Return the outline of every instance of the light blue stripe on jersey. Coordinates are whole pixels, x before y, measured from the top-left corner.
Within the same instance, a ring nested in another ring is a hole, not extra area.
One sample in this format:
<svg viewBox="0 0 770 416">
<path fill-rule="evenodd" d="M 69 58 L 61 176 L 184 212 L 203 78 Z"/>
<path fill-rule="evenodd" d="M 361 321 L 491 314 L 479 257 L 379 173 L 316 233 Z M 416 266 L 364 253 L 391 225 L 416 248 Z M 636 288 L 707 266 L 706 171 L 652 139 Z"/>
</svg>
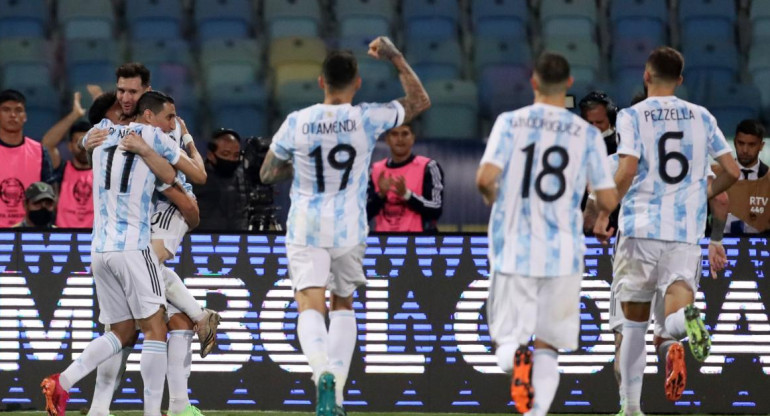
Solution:
<svg viewBox="0 0 770 416">
<path fill-rule="evenodd" d="M 531 255 L 533 231 L 532 228 L 532 203 L 535 196 L 536 169 L 542 157 L 540 150 L 537 145 L 541 138 L 542 133 L 542 129 L 532 129 L 532 133 L 527 137 L 526 146 L 520 146 L 523 148 L 531 144 L 535 144 L 532 161 L 533 170 L 531 171 L 530 182 L 526 185 L 529 190 L 530 198 L 521 198 L 522 210 L 517 231 L 518 235 L 517 238 L 519 247 L 526 247 L 530 250 L 518 250 L 517 255 L 517 268 L 522 271 L 523 275 L 532 275 Z M 545 109 L 542 107 L 532 107 L 529 112 L 528 118 L 534 118 L 543 119 L 545 114 Z"/>
<path fill-rule="evenodd" d="M 494 256 L 495 268 L 500 268 L 504 253 L 505 234 L 508 233 L 508 228 L 505 223 L 506 218 L 505 213 L 506 207 L 512 205 L 508 200 L 510 198 L 507 194 L 508 187 L 506 184 L 510 163 L 505 163 L 503 171 L 501 175 L 501 183 L 498 187 L 495 203 L 491 214 L 492 224 L 491 229 L 492 244 Z M 513 141 L 511 123 L 511 119 L 509 116 L 505 121 L 507 125 L 502 131 L 503 136 L 495 152 L 495 160 L 507 160 L 511 158 L 512 153 Z M 509 238 L 515 238 L 512 234 Z"/>
<path fill-rule="evenodd" d="M 348 194 L 348 192 L 338 192 L 334 198 L 334 213 L 335 223 L 333 239 L 335 247 L 340 247 L 348 237 L 348 231 L 345 220 L 345 205 Z M 341 132 L 336 135 L 338 144 L 343 144 L 352 145 L 352 139 L 349 132 Z M 345 119 L 344 118 L 347 114 L 341 110 L 337 110 L 337 120 Z M 345 186 L 346 190 L 351 189 L 341 182 L 340 183 L 340 187 Z M 344 171 L 337 171 L 341 177 L 344 175 Z M 349 182 L 354 178 L 348 178 Z M 366 190 L 366 186 L 362 189 Z"/>
<path fill-rule="evenodd" d="M 545 276 L 556 276 L 560 275 L 560 261 L 562 253 L 560 251 L 561 240 L 559 237 L 559 215 L 555 207 L 556 204 L 551 203 L 549 204 L 544 204 L 544 222 L 546 229 L 547 245 L 547 258 L 554 260 L 546 262 Z M 541 183 L 545 191 L 549 194 L 555 194 L 558 190 L 558 181 L 555 175 L 543 175 Z M 568 144 L 566 143 L 567 137 L 566 132 L 556 133 L 554 140 L 554 145 L 568 149 Z M 562 160 L 558 154 L 552 153 L 549 157 L 548 162 L 553 166 L 567 165 L 568 160 Z M 573 115 L 568 112 L 564 112 L 558 120 L 566 126 L 571 120 Z M 543 157 L 538 157 L 535 161 L 540 161 Z M 571 212 L 563 214 L 572 216 Z M 533 174 L 533 183 L 536 178 Z M 530 245 L 530 250 L 535 248 Z M 565 190 L 567 184 L 565 179 Z M 544 166 L 539 167 L 542 170 Z M 547 186 L 548 183 L 553 186 Z"/>
<path fill-rule="evenodd" d="M 319 191 L 318 184 L 317 179 L 313 184 L 313 196 L 309 197 L 307 216 L 313 220 L 305 223 L 313 225 L 308 227 L 306 237 L 307 245 L 310 246 L 318 247 L 320 243 L 321 229 L 321 217 L 324 198 L 324 193 Z M 306 137 L 314 143 L 310 148 L 311 151 L 322 145 L 323 141 L 321 135 L 309 135 Z M 322 120 L 324 116 L 324 112 L 316 107 L 314 114 L 307 118 L 314 124 Z M 324 169 L 323 152 L 321 152 L 322 157 L 321 164 Z M 325 183 L 325 188 L 330 185 Z"/>
<path fill-rule="evenodd" d="M 274 151 L 276 155 L 283 160 L 291 160 L 292 154 L 288 152 L 278 143 L 274 141 L 276 144 Z M 297 112 L 288 115 L 286 122 L 287 122 L 289 131 L 294 132 L 296 128 L 296 118 Z M 292 202 L 287 220 L 288 224 L 296 223 L 296 216 L 298 211 Z M 295 172 L 293 176 L 291 190 L 295 190 L 300 189 L 301 185 L 300 179 L 300 175 Z M 287 227 L 286 236 L 287 241 L 294 241 L 295 237 L 295 227 Z M 296 135 L 292 135 L 293 141 L 294 141 L 293 146 L 296 150 Z"/>
<path fill-rule="evenodd" d="M 688 207 L 686 201 L 688 197 L 687 189 L 692 185 L 692 170 L 695 166 L 689 166 L 690 170 L 678 185 L 674 210 L 678 225 L 675 229 L 675 239 L 678 241 L 688 241 L 688 235 L 689 223 L 691 220 L 690 215 L 695 214 L 686 211 Z M 683 136 L 681 143 L 681 152 L 688 161 L 693 161 L 693 140 L 696 138 Z M 678 131 L 685 132 L 692 130 L 690 121 L 678 120 L 677 125 Z M 680 108 L 687 108 L 678 102 Z"/>
</svg>

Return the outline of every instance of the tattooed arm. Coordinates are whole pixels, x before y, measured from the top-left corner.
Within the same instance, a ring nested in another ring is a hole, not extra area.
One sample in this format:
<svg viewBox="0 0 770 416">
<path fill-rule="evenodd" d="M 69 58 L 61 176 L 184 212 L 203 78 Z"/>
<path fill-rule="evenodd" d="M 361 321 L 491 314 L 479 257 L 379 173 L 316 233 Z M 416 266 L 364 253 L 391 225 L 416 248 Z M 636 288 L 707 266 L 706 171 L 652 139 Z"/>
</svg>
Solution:
<svg viewBox="0 0 770 416">
<path fill-rule="evenodd" d="M 293 177 L 293 164 L 287 160 L 282 160 L 276 157 L 274 152 L 271 149 L 267 154 L 263 163 L 260 169 L 260 180 L 265 184 L 273 184 Z"/>
<path fill-rule="evenodd" d="M 406 95 L 398 100 L 404 108 L 405 112 L 405 118 L 404 123 L 408 123 L 430 107 L 431 103 L 427 93 L 418 77 L 406 60 L 403 55 L 395 46 L 389 38 L 380 36 L 369 44 L 369 55 L 377 59 L 390 61 L 398 71 L 400 80 Z"/>
</svg>

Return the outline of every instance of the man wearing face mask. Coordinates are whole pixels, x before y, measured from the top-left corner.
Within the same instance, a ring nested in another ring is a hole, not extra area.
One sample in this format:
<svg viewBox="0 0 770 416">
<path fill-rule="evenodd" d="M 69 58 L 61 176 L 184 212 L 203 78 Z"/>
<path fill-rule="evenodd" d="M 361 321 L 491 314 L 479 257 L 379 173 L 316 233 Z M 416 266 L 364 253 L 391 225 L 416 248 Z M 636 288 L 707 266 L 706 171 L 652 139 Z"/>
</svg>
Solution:
<svg viewBox="0 0 770 416">
<path fill-rule="evenodd" d="M 243 168 L 241 161 L 240 137 L 237 132 L 227 129 L 220 129 L 214 133 L 212 140 L 208 144 L 208 152 L 205 163 L 208 179 L 204 185 L 194 187 L 194 192 L 198 197 L 200 212 L 200 224 L 198 228 L 202 230 L 233 231 L 242 231 L 247 229 L 248 223 L 248 200 Z"/>
<path fill-rule="evenodd" d="M 52 186 L 44 182 L 35 182 L 26 189 L 24 194 L 25 198 L 24 207 L 25 211 L 25 215 L 22 221 L 12 227 L 16 228 L 34 228 L 39 229 L 54 228 L 53 222 L 56 203 L 56 198 L 54 190 Z"/>
<path fill-rule="evenodd" d="M 615 125 L 618 109 L 611 98 L 605 93 L 601 91 L 592 91 L 580 100 L 579 105 L 581 117 L 602 132 L 608 155 L 616 153 L 617 147 L 617 141 L 615 129 Z"/>
</svg>

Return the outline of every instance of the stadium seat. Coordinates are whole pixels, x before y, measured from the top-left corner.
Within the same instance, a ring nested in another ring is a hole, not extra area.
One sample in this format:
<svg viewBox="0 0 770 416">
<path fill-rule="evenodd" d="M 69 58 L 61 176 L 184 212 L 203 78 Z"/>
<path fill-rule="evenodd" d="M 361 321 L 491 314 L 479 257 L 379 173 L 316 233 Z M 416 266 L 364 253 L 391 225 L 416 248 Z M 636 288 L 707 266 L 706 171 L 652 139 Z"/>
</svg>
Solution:
<svg viewBox="0 0 770 416">
<path fill-rule="evenodd" d="M 251 32 L 251 28 L 254 24 L 255 13 L 250 0 L 195 0 L 195 20 L 197 24 L 198 39 L 202 42 L 214 39 L 229 38 L 247 38 Z"/>
<path fill-rule="evenodd" d="M 610 3 L 610 18 L 612 26 L 613 40 L 621 40 L 630 39 L 637 40 L 644 39 L 657 46 L 666 43 L 667 34 L 668 8 L 666 0 L 615 0 Z"/>
<path fill-rule="evenodd" d="M 406 57 L 417 74 L 423 81 L 457 79 L 461 77 L 463 59 L 460 44 L 455 40 L 450 39 L 440 40 L 413 38 L 407 41 Z"/>
<path fill-rule="evenodd" d="M 43 136 L 48 130 L 52 126 L 59 120 L 61 104 L 60 98 L 54 90 L 48 87 L 26 86 L 16 88 L 25 96 L 26 100 L 25 108 L 27 115 L 27 122 L 24 127 L 24 135 L 37 140 L 41 140 Z"/>
<path fill-rule="evenodd" d="M 266 110 L 267 96 L 264 88 L 260 84 L 253 83 L 242 85 L 230 85 L 219 88 L 210 92 L 211 106 L 213 110 L 213 129 L 226 128 L 235 130 L 244 138 L 254 136 L 262 136 L 268 133 L 267 114 Z"/>
<path fill-rule="evenodd" d="M 532 51 L 528 43 L 522 42 L 518 39 L 514 38 L 501 38 L 482 36 L 477 36 L 475 40 L 473 64 L 477 78 L 487 67 L 494 67 L 505 66 L 521 68 L 525 72 L 530 72 L 532 65 Z"/>
<path fill-rule="evenodd" d="M 699 41 L 694 41 L 687 45 L 683 51 L 686 63 L 684 73 L 684 80 L 690 91 L 695 93 L 692 99 L 696 102 L 703 102 L 704 98 L 702 94 L 711 89 L 733 84 L 736 80 L 739 73 L 739 56 L 736 45 L 732 42 L 720 41 L 712 41 L 708 39 L 703 39 Z"/>
<path fill-rule="evenodd" d="M 246 84 L 254 82 L 259 78 L 262 70 L 262 46 L 255 39 L 215 39 L 204 42 L 201 48 L 200 60 L 206 82 L 209 86 L 221 84 Z"/>
<path fill-rule="evenodd" d="M 752 30 L 752 43 L 754 44 L 767 42 L 770 38 L 770 2 L 764 1 L 752 1 L 750 9 L 750 18 Z"/>
<path fill-rule="evenodd" d="M 533 103 L 533 94 L 530 82 L 530 73 L 523 73 L 520 69 L 508 67 L 492 67 L 485 70 L 478 79 L 479 97 L 478 101 L 481 106 L 481 111 L 484 116 L 493 118 L 503 111 L 508 111 L 528 105 Z"/>
<path fill-rule="evenodd" d="M 721 129 L 725 132 L 733 132 L 739 123 L 743 120 L 748 118 L 757 119 L 760 115 L 761 100 L 759 91 L 752 85 L 738 84 L 727 86 L 722 86 L 710 90 L 706 106 L 715 117 Z"/>
<path fill-rule="evenodd" d="M 303 81 L 293 81 L 284 83 L 276 88 L 275 100 L 281 119 L 285 118 L 291 112 L 322 102 L 324 97 L 324 92 L 319 88 L 318 83 L 314 80 L 307 80 Z"/>
<path fill-rule="evenodd" d="M 49 13 L 48 2 L 45 0 L 0 0 L 0 38 L 10 38 L 14 37 L 31 38 L 42 38 L 46 36 L 46 30 L 49 19 Z"/>
<path fill-rule="evenodd" d="M 410 0 L 404 2 L 402 11 L 406 37 L 410 39 L 415 39 L 421 37 L 425 37 L 443 39 L 454 39 L 457 35 L 459 16 L 459 5 L 457 0 Z"/>
<path fill-rule="evenodd" d="M 591 82 L 596 78 L 599 71 L 600 56 L 599 47 L 595 42 L 588 40 L 576 40 L 570 37 L 554 37 L 546 40 L 545 49 L 564 55 L 570 64 L 572 75 L 576 81 L 587 82 Z"/>
<path fill-rule="evenodd" d="M 113 36 L 113 30 L 115 23 L 115 17 L 112 2 L 100 0 L 61 0 L 56 3 L 58 7 L 58 20 L 62 27 L 62 31 L 65 39 L 71 40 L 76 39 L 111 39 Z"/>
<path fill-rule="evenodd" d="M 477 89 L 475 83 L 468 81 L 461 81 L 436 81 L 427 83 L 425 87 L 431 99 L 431 109 L 422 116 L 422 134 L 427 138 L 463 139 L 478 139 L 478 120 Z"/>
<path fill-rule="evenodd" d="M 659 45 L 650 40 L 649 38 L 621 39 L 614 42 L 612 49 L 612 74 L 613 78 L 618 79 L 626 77 L 635 77 L 641 79 L 645 66 L 650 53 Z"/>
<path fill-rule="evenodd" d="M 523 39 L 527 39 L 527 26 L 529 19 L 529 14 L 526 0 L 474 0 L 471 5 L 471 13 L 474 31 L 474 36 L 483 36 L 513 38 Z"/>
<path fill-rule="evenodd" d="M 315 37 L 320 35 L 319 29 L 321 22 L 321 9 L 318 0 L 264 0 L 263 5 L 263 11 L 265 23 L 269 37 L 273 39 L 283 37 Z"/>
<path fill-rule="evenodd" d="M 762 102 L 762 110 L 763 118 L 770 119 L 770 44 L 766 43 L 754 43 L 749 52 L 749 56 L 748 69 L 753 79 L 753 83 L 760 91 Z"/>
<path fill-rule="evenodd" d="M 0 78 L 6 86 L 30 85 L 47 86 L 52 86 L 52 69 L 51 65 L 53 61 L 49 43 L 41 38 L 9 38 L 0 40 Z"/>
<path fill-rule="evenodd" d="M 697 39 L 708 39 L 726 41 L 734 41 L 735 37 L 736 5 L 734 1 L 692 0 L 679 0 L 679 19 L 681 36 L 684 42 Z"/>
<path fill-rule="evenodd" d="M 404 95 L 403 87 L 398 79 L 394 78 L 384 78 L 380 79 L 364 79 L 360 89 L 354 98 L 354 103 L 365 102 L 388 102 L 401 97 Z"/>
<path fill-rule="evenodd" d="M 394 19 L 395 9 L 392 4 L 391 0 L 337 0 L 335 9 L 337 18 L 339 25 L 339 33 L 340 37 L 367 37 L 372 38 L 376 36 L 385 34 L 390 35 Z"/>
<path fill-rule="evenodd" d="M 115 83 L 114 74 L 115 68 L 123 59 L 122 47 L 112 39 L 90 39 L 88 40 L 70 40 L 65 44 L 67 68 L 67 76 L 70 86 L 83 85 L 91 83 Z"/>
<path fill-rule="evenodd" d="M 132 39 L 175 39 L 182 37 L 182 23 L 183 17 L 182 13 L 183 9 L 182 0 L 134 0 L 130 2 L 130 7 L 126 7 L 126 16 L 128 28 Z"/>
<path fill-rule="evenodd" d="M 542 26 L 542 32 L 545 38 L 568 36 L 572 36 L 583 39 L 594 38 L 596 33 L 597 11 L 596 1 L 592 0 L 542 0 L 540 10 L 540 19 Z"/>
<path fill-rule="evenodd" d="M 273 40 L 270 45 L 269 58 L 269 64 L 274 73 L 274 83 L 279 86 L 286 82 L 298 80 L 316 80 L 321 72 L 321 66 L 326 56 L 326 46 L 320 38 L 310 38 L 294 37 Z"/>
</svg>

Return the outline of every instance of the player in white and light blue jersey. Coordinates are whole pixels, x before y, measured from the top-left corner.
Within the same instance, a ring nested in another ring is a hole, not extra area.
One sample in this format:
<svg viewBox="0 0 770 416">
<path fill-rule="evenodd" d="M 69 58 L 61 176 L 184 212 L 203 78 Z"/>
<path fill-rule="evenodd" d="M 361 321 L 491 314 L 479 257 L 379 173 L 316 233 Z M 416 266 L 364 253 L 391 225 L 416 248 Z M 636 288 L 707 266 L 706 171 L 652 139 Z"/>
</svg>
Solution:
<svg viewBox="0 0 770 416">
<path fill-rule="evenodd" d="M 596 191 L 598 205 L 611 210 L 617 205 L 617 197 L 607 161 L 606 148 L 600 131 L 564 108 L 566 92 L 572 83 L 568 62 L 560 55 L 545 52 L 537 61 L 532 79 L 535 95 L 535 104 L 515 111 L 501 114 L 495 122 L 477 176 L 477 183 L 486 203 L 494 203 L 489 226 L 490 293 L 488 303 L 489 332 L 495 346 L 499 366 L 512 376 L 511 393 L 518 410 L 529 415 L 546 415 L 558 386 L 558 349 L 574 350 L 578 347 L 580 283 L 582 279 L 584 247 L 580 206 L 587 183 Z M 535 353 L 531 353 L 527 346 L 534 334 Z"/>
<path fill-rule="evenodd" d="M 299 309 L 297 331 L 301 347 L 313 371 L 313 379 L 318 387 L 316 414 L 320 416 L 342 415 L 343 392 L 356 340 L 356 323 L 352 305 L 352 296 L 357 286 L 366 282 L 362 266 L 367 233 L 366 198 L 369 165 L 376 140 L 385 131 L 411 120 L 430 105 L 428 96 L 419 80 L 400 53 L 387 38 L 379 37 L 370 44 L 369 54 L 376 58 L 390 60 L 399 72 L 406 97 L 384 104 L 350 104 L 361 83 L 355 57 L 349 52 L 333 51 L 327 56 L 319 82 L 325 93 L 324 102 L 290 114 L 276 134 L 260 171 L 261 181 L 269 183 L 293 177 L 286 241 L 289 272 Z M 330 326 L 326 327 L 325 291 L 327 287 L 331 292 Z"/>
<path fill-rule="evenodd" d="M 689 336 L 689 344 L 695 358 L 702 361 L 709 355 L 710 337 L 693 302 L 700 276 L 701 250 L 698 244 L 705 226 L 707 200 L 727 189 L 738 178 L 739 170 L 730 153 L 730 149 L 714 118 L 706 109 L 674 97 L 674 90 L 681 84 L 684 59 L 678 51 L 668 47 L 661 47 L 651 53 L 643 73 L 649 97 L 618 115 L 619 155 L 618 171 L 615 178 L 622 199 L 618 238 L 613 263 L 615 284 L 626 320 L 623 326 L 620 367 L 626 415 L 641 414 L 640 400 L 645 359 L 645 338 L 650 312 L 650 302 L 656 292 L 665 294 L 665 332 L 677 341 Z M 686 377 L 683 346 L 677 342 L 670 346 L 666 355 L 666 397 L 676 401 L 684 391 Z M 602 210 L 593 231 L 602 240 L 608 239 L 606 223 L 609 212 Z M 713 157 L 725 170 L 708 184 L 709 156 Z"/>
</svg>

